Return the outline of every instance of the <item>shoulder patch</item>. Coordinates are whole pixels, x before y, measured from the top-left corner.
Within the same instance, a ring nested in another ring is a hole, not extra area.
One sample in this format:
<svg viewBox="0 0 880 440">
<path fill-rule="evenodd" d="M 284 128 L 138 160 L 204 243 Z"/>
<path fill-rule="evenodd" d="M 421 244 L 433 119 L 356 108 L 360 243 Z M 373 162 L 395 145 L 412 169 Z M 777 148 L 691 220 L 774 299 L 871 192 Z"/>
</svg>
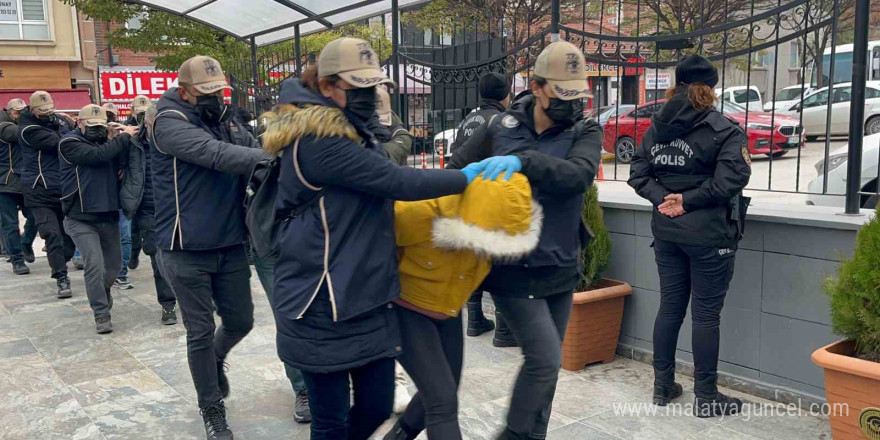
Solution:
<svg viewBox="0 0 880 440">
<path fill-rule="evenodd" d="M 745 144 L 742 147 L 742 155 L 746 163 L 750 166 L 751 166 L 751 156 L 748 148 Z"/>
<path fill-rule="evenodd" d="M 502 125 L 508 128 L 513 128 L 517 127 L 520 123 L 514 116 L 510 115 L 506 115 L 502 120 Z"/>
</svg>

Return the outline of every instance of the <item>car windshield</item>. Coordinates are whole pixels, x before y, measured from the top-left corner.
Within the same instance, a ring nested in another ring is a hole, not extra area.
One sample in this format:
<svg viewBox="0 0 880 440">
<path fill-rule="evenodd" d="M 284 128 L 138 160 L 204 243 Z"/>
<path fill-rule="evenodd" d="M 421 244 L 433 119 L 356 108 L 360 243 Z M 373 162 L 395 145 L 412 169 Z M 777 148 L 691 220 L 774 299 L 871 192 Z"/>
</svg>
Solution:
<svg viewBox="0 0 880 440">
<path fill-rule="evenodd" d="M 614 117 L 619 114 L 623 114 L 635 108 L 635 105 L 619 105 L 619 107 L 617 105 L 601 108 L 598 119 L 600 122 L 604 122 Z"/>
<path fill-rule="evenodd" d="M 776 99 L 778 101 L 785 101 L 800 100 L 802 95 L 805 96 L 808 94 L 808 89 L 795 88 L 782 90 L 777 94 Z"/>
</svg>

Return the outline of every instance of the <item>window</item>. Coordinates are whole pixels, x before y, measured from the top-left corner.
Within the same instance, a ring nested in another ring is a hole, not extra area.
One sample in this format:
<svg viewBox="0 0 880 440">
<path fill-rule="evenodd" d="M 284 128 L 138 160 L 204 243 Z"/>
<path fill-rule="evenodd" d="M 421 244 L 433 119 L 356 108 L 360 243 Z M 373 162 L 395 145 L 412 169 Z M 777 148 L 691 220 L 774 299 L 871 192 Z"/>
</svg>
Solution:
<svg viewBox="0 0 880 440">
<path fill-rule="evenodd" d="M 755 90 L 749 89 L 744 90 L 738 90 L 733 92 L 734 102 L 740 104 L 748 102 L 759 102 L 760 98 L 759 94 Z"/>
<path fill-rule="evenodd" d="M 774 59 L 774 55 L 773 51 L 769 50 L 763 50 L 756 53 L 751 54 L 752 67 L 759 68 L 765 68 L 773 65 Z"/>
<path fill-rule="evenodd" d="M 866 87 L 865 94 L 866 92 L 866 99 L 871 99 L 880 98 L 880 90 L 870 87 Z"/>
<path fill-rule="evenodd" d="M 869 80 L 880 80 L 880 46 L 874 48 L 871 61 L 871 75 Z"/>
<path fill-rule="evenodd" d="M 630 117 L 642 119 L 643 118 L 650 118 L 658 111 L 662 108 L 663 103 L 658 103 L 646 106 L 639 109 L 630 114 Z"/>
<path fill-rule="evenodd" d="M 790 61 L 790 69 L 797 69 L 801 67 L 800 63 L 800 59 L 802 55 L 802 49 L 801 44 L 799 40 L 795 40 L 791 42 L 790 49 L 789 57 Z"/>
<path fill-rule="evenodd" d="M 0 40 L 49 40 L 49 29 L 46 0 L 0 0 Z"/>
<path fill-rule="evenodd" d="M 841 88 L 835 88 L 833 98 L 831 103 L 836 103 L 851 102 L 851 87 L 843 87 Z"/>
<path fill-rule="evenodd" d="M 823 105 L 827 105 L 828 95 L 828 91 L 827 89 L 810 96 L 805 99 L 803 104 L 804 108 L 808 108 L 815 107 Z"/>
</svg>

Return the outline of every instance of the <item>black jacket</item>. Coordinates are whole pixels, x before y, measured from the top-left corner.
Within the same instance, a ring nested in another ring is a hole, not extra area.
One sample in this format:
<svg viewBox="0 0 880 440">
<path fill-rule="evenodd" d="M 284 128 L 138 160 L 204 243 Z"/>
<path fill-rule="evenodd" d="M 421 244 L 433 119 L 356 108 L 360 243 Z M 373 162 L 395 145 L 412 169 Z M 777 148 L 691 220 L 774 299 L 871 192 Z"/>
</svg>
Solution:
<svg viewBox="0 0 880 440">
<path fill-rule="evenodd" d="M 565 123 L 556 123 L 540 134 L 535 133 L 533 118 L 534 97 L 526 96 L 515 102 L 508 111 L 494 118 L 492 122 L 481 127 L 459 148 L 453 150 L 450 167 L 459 168 L 491 156 L 515 155 L 522 161 L 522 174 L 529 178 L 534 197 L 543 207 L 545 218 L 537 249 L 517 262 L 495 263 L 492 271 L 484 284 L 490 292 L 519 296 L 542 296 L 570 292 L 580 279 L 581 251 L 589 242 L 589 235 L 581 219 L 584 192 L 592 185 L 598 169 L 603 133 L 597 122 L 581 119 L 578 115 Z"/>
<path fill-rule="evenodd" d="M 0 110 L 0 193 L 5 193 L 22 194 L 22 188 L 19 183 L 21 170 L 21 155 L 20 148 L 18 144 L 18 127 L 17 122 L 13 121 L 7 110 Z"/>
<path fill-rule="evenodd" d="M 212 126 L 203 122 L 194 106 L 180 99 L 177 88 L 172 88 L 165 93 L 158 103 L 158 112 L 153 130 L 153 144 L 156 154 L 151 154 L 152 176 L 156 217 L 156 241 L 161 250 L 214 250 L 245 243 L 247 236 L 245 228 L 243 203 L 247 178 L 257 163 L 266 158 L 256 141 L 246 129 L 232 119 Z"/>
<path fill-rule="evenodd" d="M 33 206 L 45 205 L 50 206 L 57 206 L 57 201 L 61 195 L 61 182 L 59 169 L 58 144 L 62 136 L 73 128 L 66 119 L 56 116 L 49 120 L 38 119 L 28 108 L 21 112 L 19 124 L 19 145 L 22 149 L 22 170 L 21 174 L 22 184 L 27 187 L 26 198 L 26 205 Z"/>
<path fill-rule="evenodd" d="M 724 248 L 735 248 L 742 235 L 747 204 L 742 195 L 742 190 L 748 184 L 751 171 L 746 134 L 738 125 L 714 109 L 697 111 L 687 100 L 686 88 L 682 88 L 653 118 L 651 127 L 646 133 L 632 161 L 629 183 L 639 195 L 648 200 L 654 205 L 652 228 L 655 238 L 683 244 Z M 686 214 L 672 219 L 659 213 L 656 207 L 663 203 L 666 196 L 675 193 L 682 194 Z"/>
<path fill-rule="evenodd" d="M 119 201 L 119 180 L 117 172 L 119 168 L 118 157 L 128 146 L 131 136 L 125 133 L 99 144 L 90 141 L 77 130 L 73 130 L 61 138 L 58 146 L 60 162 L 60 171 L 62 183 L 62 204 L 65 215 L 82 221 L 107 220 L 118 219 Z"/>
<path fill-rule="evenodd" d="M 486 125 L 494 117 L 503 113 L 506 109 L 500 102 L 488 99 L 482 99 L 478 107 L 465 117 L 459 124 L 457 128 L 455 140 L 450 148 L 454 152 L 457 147 L 462 145 L 475 133 L 477 129 Z"/>
<path fill-rule="evenodd" d="M 124 153 L 121 160 L 124 172 L 120 192 L 120 204 L 124 214 L 128 219 L 132 219 L 145 198 L 149 198 L 149 203 L 152 204 L 152 185 L 147 184 L 150 179 L 148 175 L 150 171 L 148 162 L 150 145 L 146 138 L 146 128 L 142 126 L 137 136 L 130 136 L 129 147 Z"/>
</svg>

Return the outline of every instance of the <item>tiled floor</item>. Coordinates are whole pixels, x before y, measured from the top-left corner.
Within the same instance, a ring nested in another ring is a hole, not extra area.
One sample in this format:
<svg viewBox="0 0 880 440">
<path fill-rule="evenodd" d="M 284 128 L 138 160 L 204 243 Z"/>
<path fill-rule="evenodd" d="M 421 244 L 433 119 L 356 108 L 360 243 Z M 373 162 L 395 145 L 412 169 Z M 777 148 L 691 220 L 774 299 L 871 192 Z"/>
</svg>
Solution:
<svg viewBox="0 0 880 440">
<path fill-rule="evenodd" d="M 9 265 L 0 266 L 0 440 L 203 439 L 204 434 L 187 365 L 183 325 L 161 326 L 148 262 L 142 260 L 141 267 L 131 273 L 136 289 L 114 293 L 113 323 L 116 331 L 109 335 L 97 335 L 84 290 L 81 271 L 72 272 L 74 298 L 67 300 L 56 300 L 45 257 L 37 259 L 30 276 L 14 276 Z M 562 372 L 553 411 L 549 439 L 744 440 L 787 440 L 830 439 L 827 420 L 817 417 L 732 417 L 706 420 L 687 415 L 638 415 L 618 413 L 619 405 L 650 401 L 651 367 L 621 358 L 610 364 L 593 366 L 577 373 Z M 308 427 L 292 421 L 293 394 L 276 355 L 272 317 L 255 275 L 252 279 L 257 326 L 229 357 L 232 392 L 227 404 L 236 440 L 308 439 Z M 491 439 L 502 426 L 510 391 L 519 362 L 518 350 L 492 348 L 489 335 L 476 339 L 468 338 L 464 382 L 461 387 L 460 420 L 465 439 Z M 692 380 L 681 378 L 686 390 L 692 388 Z M 746 395 L 751 402 L 770 403 Z M 680 402 L 688 402 L 689 393 Z"/>
</svg>

